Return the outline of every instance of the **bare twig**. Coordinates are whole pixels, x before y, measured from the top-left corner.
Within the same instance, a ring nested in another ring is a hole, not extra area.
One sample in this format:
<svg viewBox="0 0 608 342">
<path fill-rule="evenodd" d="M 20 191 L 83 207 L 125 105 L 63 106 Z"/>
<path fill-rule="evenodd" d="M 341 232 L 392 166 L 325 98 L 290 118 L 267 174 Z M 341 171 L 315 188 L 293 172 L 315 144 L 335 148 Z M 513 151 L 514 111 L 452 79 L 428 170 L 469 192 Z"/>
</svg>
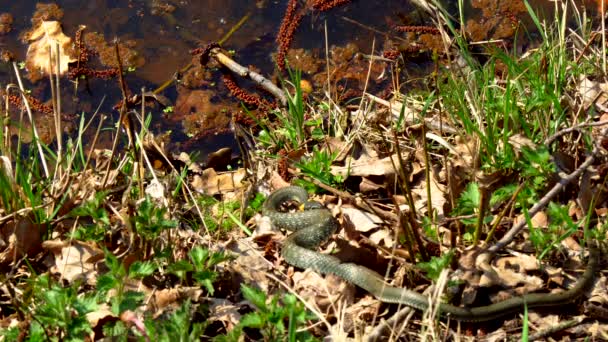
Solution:
<svg viewBox="0 0 608 342">
<path fill-rule="evenodd" d="M 287 99 L 284 92 L 272 82 L 260 74 L 241 65 L 226 55 L 222 53 L 218 47 L 211 50 L 210 55 L 216 59 L 219 63 L 223 65 L 234 73 L 242 77 L 248 77 L 276 97 L 284 107 L 287 103 Z"/>
<path fill-rule="evenodd" d="M 587 122 L 574 126 L 566 128 L 557 132 L 551 136 L 546 139 L 543 143 L 546 147 L 551 144 L 559 137 L 564 135 L 575 131 L 579 131 L 585 128 L 591 127 L 595 127 L 608 125 L 608 119 L 603 121 L 595 122 Z"/>
</svg>

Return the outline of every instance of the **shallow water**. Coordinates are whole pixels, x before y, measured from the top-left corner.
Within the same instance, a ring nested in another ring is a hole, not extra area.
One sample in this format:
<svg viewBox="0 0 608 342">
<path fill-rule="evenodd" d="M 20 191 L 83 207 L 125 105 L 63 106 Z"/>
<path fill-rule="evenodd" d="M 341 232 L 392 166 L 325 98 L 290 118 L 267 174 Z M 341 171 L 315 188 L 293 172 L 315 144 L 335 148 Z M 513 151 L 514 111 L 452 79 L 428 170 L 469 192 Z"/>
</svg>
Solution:
<svg viewBox="0 0 608 342">
<path fill-rule="evenodd" d="M 244 15 L 251 14 L 245 24 L 230 37 L 223 47 L 235 52 L 234 58 L 244 65 L 253 65 L 270 78 L 276 68 L 271 56 L 276 50 L 275 39 L 287 1 L 260 0 L 256 1 L 214 0 L 194 1 L 124 1 L 98 0 L 84 1 L 67 0 L 56 2 L 64 13 L 59 19 L 66 35 L 73 37 L 80 25 L 87 25 L 86 32 L 98 32 L 109 42 L 116 38 L 123 42 L 130 42 L 132 50 L 139 55 L 126 78 L 129 88 L 136 94 L 142 87 L 151 90 L 176 77 L 176 72 L 193 60 L 188 51 L 199 46 L 201 42 L 216 41 L 225 35 Z M 399 42 L 399 35 L 390 30 L 395 25 L 423 25 L 428 19 L 427 15 L 408 2 L 400 0 L 383 1 L 356 1 L 324 13 L 309 14 L 304 19 L 298 30 L 292 47 L 312 51 L 322 62 L 325 45 L 324 25 L 327 24 L 329 45 L 343 46 L 347 43 L 354 43 L 359 51 L 370 55 L 373 41 L 379 54 L 388 36 Z M 221 118 L 241 107 L 221 84 L 219 75 L 206 75 L 200 87 L 185 90 L 173 84 L 161 93 L 178 109 L 173 113 L 163 114 L 160 107 L 148 109 L 153 114 L 152 129 L 157 134 L 169 133 L 168 140 L 175 150 L 199 151 L 202 155 L 228 145 L 236 151 L 228 118 Z M 112 108 L 121 98 L 121 93 L 115 81 L 93 79 L 80 84 L 75 92 L 73 82 L 63 79 L 62 107 L 72 121 L 82 113 L 89 117 L 101 103 L 101 112 L 115 118 L 118 112 Z M 24 61 L 28 45 L 20 41 L 20 35 L 31 28 L 31 20 L 36 8 L 36 2 L 0 0 L 0 12 L 9 12 L 13 18 L 12 30 L 7 34 L 0 35 L 0 49 L 11 52 L 17 61 Z M 494 0 L 478 1 L 473 1 L 468 9 L 471 20 L 485 23 L 492 18 L 483 19 L 482 11 L 490 6 L 499 13 L 489 16 L 500 17 L 500 29 L 480 27 L 481 31 L 496 33 L 500 39 L 509 32 L 509 18 L 525 16 L 520 12 L 505 10 L 504 2 Z M 33 94 L 43 102 L 51 98 L 47 78 L 35 83 L 27 83 Z M 3 62 L 0 66 L 0 86 L 16 82 L 10 65 Z M 406 65 L 412 74 L 423 73 L 427 62 L 424 57 Z M 536 1 L 548 17 L 552 8 L 548 1 Z M 112 139 L 109 135 L 101 140 L 100 147 L 106 147 Z M 377 30 L 377 32 L 353 24 L 352 20 Z M 596 8 L 596 2 L 586 1 L 587 7 Z M 203 97 L 204 101 L 192 102 Z"/>
</svg>

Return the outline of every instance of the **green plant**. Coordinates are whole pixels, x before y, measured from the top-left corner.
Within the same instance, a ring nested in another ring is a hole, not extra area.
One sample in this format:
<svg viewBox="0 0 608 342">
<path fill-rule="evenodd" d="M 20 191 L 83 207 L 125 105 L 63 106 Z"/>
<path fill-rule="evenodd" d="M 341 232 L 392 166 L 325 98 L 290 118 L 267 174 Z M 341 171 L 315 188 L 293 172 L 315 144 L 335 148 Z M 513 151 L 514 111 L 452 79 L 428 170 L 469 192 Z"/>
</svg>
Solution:
<svg viewBox="0 0 608 342">
<path fill-rule="evenodd" d="M 207 324 L 203 323 L 194 322 L 192 312 L 192 306 L 190 301 L 186 300 L 181 306 L 166 319 L 146 319 L 145 322 L 146 333 L 152 340 L 160 342 L 171 342 L 175 341 L 182 342 L 196 341 L 201 339 Z"/>
<path fill-rule="evenodd" d="M 440 257 L 432 257 L 430 261 L 426 262 L 420 262 L 416 264 L 417 267 L 425 272 L 429 278 L 433 280 L 437 280 L 442 270 L 450 265 L 452 259 L 455 251 L 451 250 L 447 253 L 443 253 Z"/>
<path fill-rule="evenodd" d="M 230 256 L 222 252 L 212 252 L 199 246 L 196 246 L 188 253 L 190 261 L 180 260 L 168 266 L 167 272 L 174 274 L 180 278 L 183 282 L 189 276 L 194 280 L 196 284 L 203 286 L 206 288 L 210 295 L 214 294 L 213 282 L 217 279 L 217 274 L 215 271 L 215 266 L 222 262 L 230 259 Z"/>
<path fill-rule="evenodd" d="M 75 239 L 99 241 L 103 239 L 110 224 L 109 216 L 102 204 L 106 201 L 107 191 L 96 192 L 92 199 L 75 208 L 69 213 L 68 217 L 90 217 L 94 224 L 86 225 L 88 224 L 79 225 L 72 236 Z"/>
<path fill-rule="evenodd" d="M 204 212 L 203 217 L 205 227 L 211 232 L 217 232 L 219 228 L 223 232 L 232 230 L 236 226 L 234 221 L 229 217 L 232 215 L 238 217 L 241 215 L 241 204 L 237 201 L 220 201 L 210 196 L 200 196 L 198 202 Z M 245 216 L 249 217 L 254 215 L 258 211 L 254 211 L 249 208 L 245 210 Z"/>
<path fill-rule="evenodd" d="M 306 331 L 298 331 L 301 325 L 314 318 L 314 316 L 308 313 L 305 309 L 302 303 L 298 301 L 296 297 L 290 294 L 284 295 L 280 300 L 278 296 L 273 296 L 268 302 L 266 294 L 263 291 L 243 285 L 241 287 L 243 296 L 255 306 L 257 310 L 243 316 L 239 324 L 229 334 L 215 338 L 215 342 L 234 341 L 240 340 L 241 335 L 245 329 L 249 330 L 252 329 L 261 335 L 263 340 L 268 341 L 315 341 L 314 337 Z"/>
<path fill-rule="evenodd" d="M 111 289 L 115 291 L 114 296 L 110 299 L 111 309 L 114 314 L 119 315 L 126 310 L 134 310 L 142 303 L 144 296 L 143 292 L 131 291 L 125 291 L 128 279 L 140 279 L 150 275 L 156 270 L 156 266 L 150 262 L 136 261 L 130 265 L 128 271 L 125 268 L 124 264 L 109 252 L 105 252 L 105 259 L 109 272 L 98 277 L 97 284 L 98 295 L 100 299 L 104 300 Z"/>
<path fill-rule="evenodd" d="M 134 218 L 136 231 L 146 240 L 151 241 L 158 237 L 161 232 L 167 229 L 173 228 L 177 226 L 177 221 L 167 218 L 167 208 L 160 206 L 156 206 L 152 201 L 149 196 L 146 196 L 144 200 L 140 205 Z"/>
<path fill-rule="evenodd" d="M 46 340 L 51 336 L 51 340 L 60 341 L 83 341 L 88 334 L 93 331 L 85 315 L 97 309 L 96 299 L 90 295 L 82 296 L 78 294 L 77 286 L 73 285 L 65 288 L 51 281 L 48 275 L 42 275 L 34 280 L 32 286 L 32 292 L 34 295 L 34 299 L 33 303 L 35 306 L 32 312 L 32 320 L 29 331 L 29 341 L 39 341 Z"/>
<path fill-rule="evenodd" d="M 271 112 L 276 119 L 278 123 L 271 123 L 266 120 L 259 120 L 249 112 L 250 117 L 256 121 L 261 130 L 256 140 L 264 146 L 274 146 L 280 148 L 298 149 L 302 147 L 307 140 L 307 128 L 311 129 L 311 134 L 313 139 L 322 139 L 325 135 L 320 127 L 323 124 L 321 118 L 307 118 L 307 108 L 305 103 L 301 85 L 301 72 L 298 70 L 289 70 L 291 90 L 285 91 L 287 98 L 287 110 L 278 109 Z M 284 88 L 288 88 L 284 83 Z"/>
<path fill-rule="evenodd" d="M 540 143 L 565 125 L 570 126 L 577 123 L 569 122 L 568 109 L 563 100 L 564 94 L 569 88 L 572 81 L 580 79 L 591 68 L 596 71 L 593 58 L 582 59 L 577 64 L 566 44 L 566 15 L 558 16 L 560 11 L 556 11 L 555 25 L 557 29 L 548 24 L 543 26 L 529 6 L 530 14 L 542 37 L 541 45 L 524 56 L 519 56 L 516 51 L 510 52 L 503 49 L 488 49 L 488 60 L 482 64 L 470 56 L 465 40 L 459 32 L 454 30 L 455 38 L 460 48 L 467 66 L 463 69 L 450 69 L 440 74 L 440 80 L 437 84 L 437 93 L 445 111 L 451 115 L 454 122 L 462 128 L 461 134 L 464 139 L 478 139 L 480 144 L 480 159 L 482 169 L 491 172 L 498 170 L 512 170 L 517 158 L 510 139 L 516 135 L 520 135 L 533 142 Z M 583 27 L 586 23 L 580 21 L 581 32 L 590 32 Z"/>
<path fill-rule="evenodd" d="M 323 183 L 329 185 L 334 185 L 342 183 L 343 180 L 341 176 L 332 174 L 331 171 L 331 166 L 337 155 L 337 152 L 330 153 L 324 150 L 320 150 L 315 146 L 313 149 L 312 154 L 308 157 L 304 157 L 295 165 L 300 168 L 302 173 Z"/>
<path fill-rule="evenodd" d="M 528 225 L 530 232 L 530 240 L 538 251 L 540 252 L 539 259 L 541 259 L 551 250 L 557 247 L 562 241 L 576 232 L 579 228 L 578 224 L 573 221 L 569 214 L 568 206 L 560 205 L 552 202 L 548 204 L 547 213 L 550 220 L 548 225 L 546 228 L 540 227 L 535 227 L 529 215 L 525 212 Z"/>
</svg>

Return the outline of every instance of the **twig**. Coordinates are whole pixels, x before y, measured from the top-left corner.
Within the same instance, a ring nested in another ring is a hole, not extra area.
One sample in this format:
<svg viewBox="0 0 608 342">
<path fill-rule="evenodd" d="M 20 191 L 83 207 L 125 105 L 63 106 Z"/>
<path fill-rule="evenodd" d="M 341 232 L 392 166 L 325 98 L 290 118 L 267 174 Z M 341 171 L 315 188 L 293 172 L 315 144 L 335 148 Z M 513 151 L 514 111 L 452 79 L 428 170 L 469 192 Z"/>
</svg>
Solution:
<svg viewBox="0 0 608 342">
<path fill-rule="evenodd" d="M 584 123 L 574 126 L 566 128 L 557 132 L 551 136 L 546 139 L 543 143 L 543 145 L 547 146 L 553 143 L 557 138 L 561 136 L 575 131 L 579 131 L 583 129 L 584 128 L 601 126 L 608 125 L 608 120 L 603 120 L 605 121 L 593 122 L 589 123 L 589 122 Z"/>
<path fill-rule="evenodd" d="M 574 319 L 565 321 L 555 325 L 550 325 L 546 328 L 535 333 L 529 336 L 529 341 L 533 341 L 541 339 L 560 331 L 573 327 L 579 324 L 583 321 L 585 317 L 579 316 Z"/>
<path fill-rule="evenodd" d="M 270 93 L 278 99 L 282 106 L 286 106 L 287 102 L 287 99 L 284 92 L 272 82 L 260 74 L 241 65 L 229 57 L 221 52 L 220 48 L 215 48 L 211 50 L 210 55 L 215 58 L 218 62 L 226 67 L 234 73 L 242 77 L 248 77 Z"/>
</svg>

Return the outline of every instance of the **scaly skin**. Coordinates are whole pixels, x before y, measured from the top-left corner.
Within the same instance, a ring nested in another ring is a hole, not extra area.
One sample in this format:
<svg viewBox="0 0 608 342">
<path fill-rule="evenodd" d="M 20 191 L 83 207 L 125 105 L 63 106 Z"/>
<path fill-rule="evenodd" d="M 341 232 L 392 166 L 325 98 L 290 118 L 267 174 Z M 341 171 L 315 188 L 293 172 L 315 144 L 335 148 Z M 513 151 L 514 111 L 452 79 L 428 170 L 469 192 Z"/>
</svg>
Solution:
<svg viewBox="0 0 608 342">
<path fill-rule="evenodd" d="M 334 274 L 366 290 L 383 302 L 404 304 L 425 312 L 429 307 L 429 299 L 415 291 L 386 285 L 383 278 L 377 273 L 365 267 L 351 263 L 343 263 L 335 257 L 315 252 L 316 247 L 327 240 L 339 227 L 339 223 L 326 208 L 316 202 L 309 202 L 306 190 L 300 187 L 292 186 L 277 190 L 268 197 L 263 206 L 263 214 L 269 217 L 274 225 L 294 232 L 286 239 L 282 251 L 282 255 L 287 263 L 300 268 L 313 270 L 323 274 Z M 588 264 L 580 280 L 570 289 L 557 293 L 528 294 L 485 306 L 473 307 L 460 307 L 444 303 L 440 303 L 440 313 L 457 320 L 475 322 L 486 321 L 523 310 L 525 305 L 530 308 L 562 305 L 571 302 L 584 293 L 593 283 L 599 260 L 599 249 L 595 241 L 588 241 L 590 254 Z M 292 213 L 279 212 L 279 208 L 285 201 L 297 201 L 304 204 L 304 210 Z"/>
</svg>

